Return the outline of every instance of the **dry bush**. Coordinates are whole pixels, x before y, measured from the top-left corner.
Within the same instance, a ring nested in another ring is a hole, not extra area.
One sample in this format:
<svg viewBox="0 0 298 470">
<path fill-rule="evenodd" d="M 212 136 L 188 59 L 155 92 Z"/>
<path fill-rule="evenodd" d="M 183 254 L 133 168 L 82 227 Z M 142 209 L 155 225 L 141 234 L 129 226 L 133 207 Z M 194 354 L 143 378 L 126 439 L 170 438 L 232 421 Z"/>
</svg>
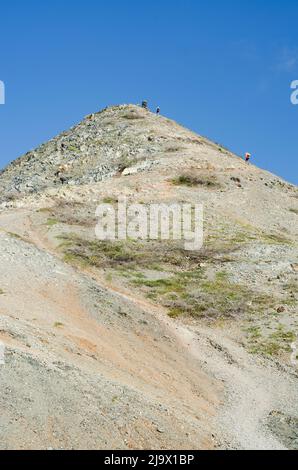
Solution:
<svg viewBox="0 0 298 470">
<path fill-rule="evenodd" d="M 199 175 L 199 176 L 188 174 L 183 174 L 172 180 L 172 183 L 178 186 L 183 186 L 194 187 L 201 186 L 211 188 L 219 188 L 220 184 L 217 179 L 214 175 Z"/>
</svg>

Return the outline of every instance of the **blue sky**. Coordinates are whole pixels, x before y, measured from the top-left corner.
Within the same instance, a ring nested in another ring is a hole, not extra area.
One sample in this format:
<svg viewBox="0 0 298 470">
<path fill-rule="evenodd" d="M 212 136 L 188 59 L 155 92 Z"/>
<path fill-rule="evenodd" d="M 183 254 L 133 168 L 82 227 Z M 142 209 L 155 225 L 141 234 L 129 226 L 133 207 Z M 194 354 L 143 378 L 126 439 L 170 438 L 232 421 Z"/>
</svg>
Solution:
<svg viewBox="0 0 298 470">
<path fill-rule="evenodd" d="M 238 154 L 252 152 L 256 164 L 298 184 L 298 153 L 297 149 L 298 107 L 290 103 L 290 83 L 298 78 L 298 0 L 234 0 L 106 0 L 54 0 L 41 2 L 33 0 L 2 0 L 0 7 L 1 24 L 0 29 L 0 79 L 6 84 L 6 104 L 0 106 L 0 167 L 81 120 L 85 115 L 112 104 L 137 103 L 146 98 L 154 108 L 159 104 L 163 114 L 231 149 Z"/>
</svg>

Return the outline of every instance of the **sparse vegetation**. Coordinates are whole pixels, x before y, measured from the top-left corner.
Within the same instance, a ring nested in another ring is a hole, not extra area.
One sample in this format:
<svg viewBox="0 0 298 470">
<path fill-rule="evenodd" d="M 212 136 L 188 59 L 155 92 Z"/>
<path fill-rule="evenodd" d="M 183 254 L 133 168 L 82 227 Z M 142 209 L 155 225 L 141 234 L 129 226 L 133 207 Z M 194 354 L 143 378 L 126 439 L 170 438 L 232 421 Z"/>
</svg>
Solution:
<svg viewBox="0 0 298 470">
<path fill-rule="evenodd" d="M 136 164 L 138 160 L 129 156 L 124 156 L 119 163 L 118 168 L 119 172 L 121 173 L 126 169 L 131 167 Z"/>
<path fill-rule="evenodd" d="M 180 151 L 183 150 L 181 147 L 168 147 L 166 150 L 166 152 L 171 153 L 175 153 Z"/>
<path fill-rule="evenodd" d="M 20 240 L 24 239 L 18 234 L 13 232 L 8 232 L 8 233 L 11 237 L 16 239 Z"/>
<path fill-rule="evenodd" d="M 45 208 L 41 208 L 37 210 L 37 212 L 42 213 L 47 213 L 51 211 L 51 208 L 43 207 Z"/>
<path fill-rule="evenodd" d="M 170 309 L 170 315 L 175 317 L 186 314 L 196 317 L 202 317 L 211 319 L 235 317 L 242 318 L 245 313 L 258 311 L 269 307 L 271 303 L 270 299 L 243 287 L 230 281 L 228 275 L 224 272 L 218 272 L 213 279 L 207 279 L 206 272 L 202 269 L 196 269 L 185 272 L 181 272 L 174 274 L 170 279 L 159 279 L 154 281 L 150 281 L 142 279 L 135 280 L 133 284 L 149 288 L 150 298 L 157 300 Z"/>
<path fill-rule="evenodd" d="M 110 197 L 106 197 L 103 199 L 103 203 L 106 204 L 117 204 L 118 202 L 118 198 L 112 196 Z"/>
<path fill-rule="evenodd" d="M 183 174 L 172 180 L 172 184 L 179 186 L 185 186 L 192 187 L 201 186 L 211 188 L 218 188 L 220 185 L 215 176 L 208 176 L 204 175 L 196 176 L 189 174 Z"/>
<path fill-rule="evenodd" d="M 46 224 L 49 228 L 54 226 L 58 224 L 62 224 L 71 226 L 74 225 L 78 225 L 87 227 L 95 224 L 96 219 L 95 216 L 95 207 L 93 212 L 89 207 L 86 211 L 86 207 L 82 203 L 71 201 L 62 201 L 55 206 L 50 209 L 45 209 L 39 212 L 44 212 L 49 214 Z"/>
<path fill-rule="evenodd" d="M 253 327 L 247 330 L 249 337 L 249 342 L 250 352 L 254 354 L 261 354 L 267 356 L 273 356 L 278 355 L 283 352 L 291 353 L 291 348 L 290 346 L 296 338 L 296 336 L 294 332 L 286 329 L 283 325 L 279 324 L 274 332 L 266 336 L 262 333 L 260 327 Z"/>
<path fill-rule="evenodd" d="M 49 228 L 54 226 L 58 224 L 60 222 L 55 218 L 48 218 L 46 224 Z"/>
<path fill-rule="evenodd" d="M 134 241 L 114 242 L 91 240 L 84 240 L 75 235 L 68 234 L 60 237 L 62 242 L 60 246 L 64 253 L 65 261 L 85 268 L 92 267 L 105 269 L 109 268 L 128 280 L 130 284 L 143 290 L 144 294 L 168 308 L 171 316 L 187 315 L 212 319 L 233 317 L 242 318 L 245 313 L 261 313 L 275 305 L 271 298 L 252 291 L 243 286 L 230 281 L 228 274 L 218 268 L 229 261 L 226 250 L 203 250 L 199 252 L 187 252 L 177 244 L 168 244 L 156 242 L 140 242 Z M 202 262 L 206 262 L 218 272 L 210 278 L 205 268 L 200 266 Z M 157 273 L 152 280 L 145 273 L 149 269 Z"/>
<path fill-rule="evenodd" d="M 228 248 L 236 248 L 240 245 L 248 244 L 256 241 L 268 245 L 291 245 L 292 241 L 288 239 L 285 235 L 277 233 L 268 233 L 262 230 L 260 230 L 251 225 L 238 222 L 229 226 L 223 225 L 220 230 L 221 231 L 211 230 L 206 241 L 208 246 L 212 246 L 220 244 Z"/>
<path fill-rule="evenodd" d="M 79 152 L 79 149 L 77 147 L 73 146 L 69 146 L 68 149 L 70 152 L 74 152 L 75 153 Z"/>
<path fill-rule="evenodd" d="M 32 242 L 27 238 L 21 235 L 14 232 L 7 232 L 8 235 L 13 238 L 17 240 L 19 240 L 29 244 L 32 244 Z"/>
<path fill-rule="evenodd" d="M 142 268 L 167 271 L 173 272 L 178 270 L 186 270 L 197 268 L 200 262 L 207 261 L 211 263 L 216 263 L 225 262 L 227 254 L 233 252 L 233 249 L 227 251 L 221 247 L 219 249 L 207 248 L 200 251 L 185 251 L 182 243 L 175 242 L 155 241 L 136 241 L 132 240 L 122 241 L 104 241 L 83 239 L 75 234 L 68 233 L 58 237 L 61 242 L 60 248 L 64 250 L 64 254 L 70 255 L 79 260 L 83 260 L 91 266 L 116 268 L 123 267 L 130 269 Z"/>
<path fill-rule="evenodd" d="M 144 116 L 137 112 L 133 110 L 132 111 L 125 113 L 121 116 L 125 119 L 130 120 L 139 120 L 144 119 Z"/>
<path fill-rule="evenodd" d="M 224 152 L 231 153 L 231 151 L 226 147 L 220 143 L 215 143 L 216 146 L 217 144 L 217 148 L 220 152 Z"/>
<path fill-rule="evenodd" d="M 270 234 L 263 232 L 260 235 L 260 240 L 268 244 L 291 244 L 291 241 L 284 236 L 279 234 L 269 233 Z"/>
</svg>

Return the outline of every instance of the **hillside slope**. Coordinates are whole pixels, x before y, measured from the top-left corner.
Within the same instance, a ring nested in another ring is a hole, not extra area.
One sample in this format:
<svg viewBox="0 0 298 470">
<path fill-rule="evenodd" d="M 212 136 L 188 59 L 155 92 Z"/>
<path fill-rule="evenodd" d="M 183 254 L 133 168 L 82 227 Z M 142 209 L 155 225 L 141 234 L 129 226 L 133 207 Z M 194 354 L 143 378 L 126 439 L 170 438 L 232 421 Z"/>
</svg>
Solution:
<svg viewBox="0 0 298 470">
<path fill-rule="evenodd" d="M 0 371 L 0 448 L 187 448 L 298 449 L 297 424 L 298 420 L 297 363 L 294 353 L 297 339 L 298 215 L 298 189 L 275 176 L 243 161 L 223 148 L 165 118 L 131 105 L 122 105 L 88 116 L 83 122 L 8 166 L 0 176 L 0 255 L 2 269 L 0 275 L 0 340 L 6 347 L 6 361 Z M 147 207 L 152 203 L 204 203 L 204 248 L 199 252 L 186 252 L 182 243 L 170 241 L 145 241 L 101 242 L 95 238 L 96 208 L 100 202 L 111 203 L 116 209 L 118 199 L 124 196 Z"/>
</svg>

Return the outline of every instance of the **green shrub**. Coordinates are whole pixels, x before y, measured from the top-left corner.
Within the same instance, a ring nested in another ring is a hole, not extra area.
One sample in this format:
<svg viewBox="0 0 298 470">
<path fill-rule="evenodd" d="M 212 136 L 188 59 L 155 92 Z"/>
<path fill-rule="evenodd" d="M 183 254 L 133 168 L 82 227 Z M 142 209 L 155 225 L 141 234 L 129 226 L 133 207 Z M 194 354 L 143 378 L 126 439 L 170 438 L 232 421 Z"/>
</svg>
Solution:
<svg viewBox="0 0 298 470">
<path fill-rule="evenodd" d="M 214 176 L 212 177 L 201 175 L 203 176 L 195 176 L 187 174 L 184 174 L 172 180 L 172 183 L 176 185 L 192 187 L 200 186 L 212 188 L 219 187 L 220 185 Z"/>
</svg>

